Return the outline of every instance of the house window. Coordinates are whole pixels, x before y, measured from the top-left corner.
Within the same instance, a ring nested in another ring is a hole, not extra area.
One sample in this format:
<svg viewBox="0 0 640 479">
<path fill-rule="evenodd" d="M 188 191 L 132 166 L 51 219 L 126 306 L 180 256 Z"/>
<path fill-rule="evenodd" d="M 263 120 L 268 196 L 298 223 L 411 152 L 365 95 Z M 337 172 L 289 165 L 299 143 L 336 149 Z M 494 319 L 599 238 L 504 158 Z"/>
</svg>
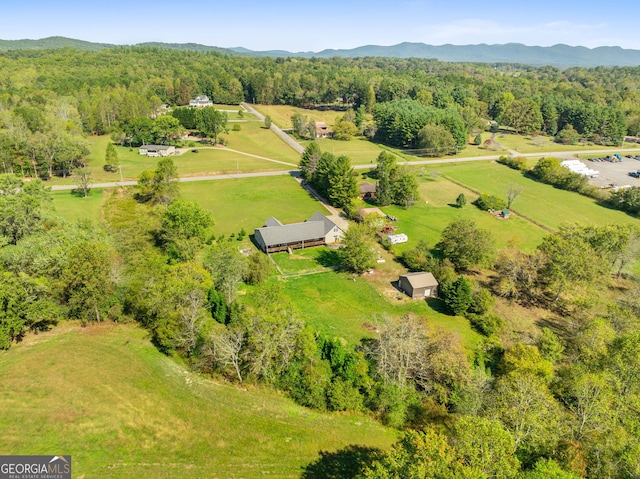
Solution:
<svg viewBox="0 0 640 479">
<path fill-rule="evenodd" d="M 431 290 L 432 289 L 425 289 L 424 296 L 426 297 L 430 296 Z"/>
</svg>

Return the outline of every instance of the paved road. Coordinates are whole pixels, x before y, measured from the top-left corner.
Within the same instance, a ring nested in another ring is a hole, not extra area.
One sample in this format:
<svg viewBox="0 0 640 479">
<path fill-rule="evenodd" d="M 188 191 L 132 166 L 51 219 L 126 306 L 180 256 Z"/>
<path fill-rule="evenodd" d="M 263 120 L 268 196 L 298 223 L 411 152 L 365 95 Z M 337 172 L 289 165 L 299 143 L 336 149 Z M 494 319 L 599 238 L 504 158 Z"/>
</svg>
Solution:
<svg viewBox="0 0 640 479">
<path fill-rule="evenodd" d="M 299 171 L 295 170 L 279 170 L 277 171 L 258 172 L 252 173 L 226 174 L 188 177 L 182 177 L 177 180 L 179 182 L 194 182 L 218 180 L 234 179 L 245 178 L 289 175 L 295 177 L 299 177 Z M 137 181 L 126 181 L 122 182 L 118 182 L 100 183 L 92 184 L 90 188 L 111 188 L 125 186 L 133 186 L 137 184 Z M 74 189 L 78 187 L 74 185 L 55 185 L 50 188 L 54 191 L 62 191 Z"/>
<path fill-rule="evenodd" d="M 295 177 L 299 177 L 299 171 L 290 169 L 288 170 L 282 170 L 250 173 L 230 174 L 200 176 L 188 177 L 182 177 L 177 181 L 182 182 L 190 182 L 245 178 L 268 176 L 274 176 L 291 175 Z M 485 156 L 464 158 L 457 158 L 459 157 L 440 159 L 421 160 L 402 162 L 398 162 L 399 165 L 415 166 L 440 164 L 449 163 L 457 163 L 494 160 L 498 159 L 502 155 L 489 155 Z M 534 153 L 518 154 L 515 156 L 526 157 L 533 157 L 550 156 L 566 158 L 572 158 L 577 154 L 597 155 L 602 154 L 611 154 L 611 150 L 580 150 L 582 151 L 559 152 L 552 152 L 546 155 L 543 153 Z M 123 182 L 114 182 L 93 184 L 92 188 L 107 188 L 136 185 L 138 181 L 125 181 Z M 55 191 L 76 189 L 75 185 L 59 185 L 50 187 Z M 371 164 L 364 164 L 362 165 L 354 165 L 353 168 L 357 170 L 370 169 L 376 166 Z M 637 148 L 633 149 L 625 149 L 615 150 L 618 152 L 638 152 Z M 272 161 L 282 163 L 277 160 L 269 160 Z"/>
</svg>

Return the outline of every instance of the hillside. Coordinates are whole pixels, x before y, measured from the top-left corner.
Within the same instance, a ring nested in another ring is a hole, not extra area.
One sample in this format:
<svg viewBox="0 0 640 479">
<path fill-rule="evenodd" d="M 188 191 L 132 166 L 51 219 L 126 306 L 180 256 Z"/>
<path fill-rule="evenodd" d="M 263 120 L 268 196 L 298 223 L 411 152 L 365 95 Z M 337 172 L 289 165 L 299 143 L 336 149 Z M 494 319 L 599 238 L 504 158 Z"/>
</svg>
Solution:
<svg viewBox="0 0 640 479">
<path fill-rule="evenodd" d="M 640 66 L 640 50 L 635 50 L 604 46 L 591 49 L 585 47 L 560 44 L 547 47 L 525 45 L 517 43 L 500 44 L 454 45 L 449 44 L 435 46 L 422 43 L 405 42 L 390 46 L 368 45 L 350 49 L 328 49 L 317 52 L 291 52 L 283 50 L 255 51 L 242 47 L 224 48 L 193 43 L 178 43 L 144 42 L 135 46 L 149 46 L 175 50 L 210 51 L 247 56 L 324 58 L 337 57 L 350 58 L 365 57 L 419 58 L 453 62 L 496 63 L 513 63 L 538 66 L 547 65 L 563 68 L 570 67 L 620 66 Z M 69 47 L 81 50 L 99 50 L 117 46 L 112 44 L 96 43 L 62 37 L 50 37 L 37 40 L 0 40 L 0 51 L 28 49 L 51 49 Z"/>
<path fill-rule="evenodd" d="M 29 337 L 9 351 L 0 353 L 0 391 L 0 409 L 6 413 L 0 416 L 0 454 L 22 454 L 65 453 L 73 456 L 74 477 L 116 478 L 247 478 L 258 477 L 299 478 L 303 466 L 317 459 L 320 451 L 334 451 L 350 444 L 386 447 L 395 439 L 394 433 L 364 416 L 323 414 L 300 407 L 278 393 L 264 389 L 244 389 L 213 383 L 190 373 L 171 359 L 158 352 L 148 340 L 144 331 L 131 325 L 101 324 L 85 328 L 66 323 L 47 333 Z"/>
</svg>

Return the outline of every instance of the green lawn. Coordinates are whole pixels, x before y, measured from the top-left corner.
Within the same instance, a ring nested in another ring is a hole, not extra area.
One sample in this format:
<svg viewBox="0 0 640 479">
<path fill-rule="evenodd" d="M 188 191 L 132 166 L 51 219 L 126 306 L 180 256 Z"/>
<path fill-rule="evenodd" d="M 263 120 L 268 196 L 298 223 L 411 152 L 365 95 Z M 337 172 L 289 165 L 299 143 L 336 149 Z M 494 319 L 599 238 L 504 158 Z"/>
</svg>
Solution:
<svg viewBox="0 0 640 479">
<path fill-rule="evenodd" d="M 481 336 L 471 330 L 468 322 L 465 318 L 446 315 L 440 312 L 442 306 L 439 300 L 432 300 L 429 306 L 425 301 L 411 300 L 395 290 L 390 284 L 386 285 L 385 290 L 394 292 L 385 296 L 366 278 L 344 273 L 327 272 L 284 279 L 284 291 L 304 314 L 307 321 L 317 329 L 333 337 L 340 337 L 352 344 L 357 344 L 362 337 L 371 337 L 375 334 L 368 325 L 381 325 L 384 317 L 399 317 L 408 313 L 413 313 L 426 318 L 431 324 L 459 334 L 465 347 L 472 351 Z"/>
<path fill-rule="evenodd" d="M 251 172 L 293 168 L 299 161 L 299 155 L 271 131 L 263 128 L 261 122 L 239 122 L 241 131 L 233 131 L 231 123 L 228 134 L 222 135 L 231 151 L 197 145 L 184 151 L 180 154 L 172 157 L 181 176 L 187 176 L 241 172 Z M 109 135 L 89 137 L 90 153 L 87 157 L 87 162 L 92 171 L 92 179 L 93 183 L 113 182 L 121 180 L 119 172 L 108 172 L 103 170 L 106 147 L 111 141 Z M 130 180 L 136 179 L 142 171 L 155 169 L 159 158 L 140 155 L 137 147 L 117 146 L 116 148 L 123 178 Z M 52 178 L 50 184 L 74 184 L 74 178 Z M 278 161 L 274 162 L 254 157 L 258 156 Z M 193 153 L 192 149 L 197 149 L 199 153 Z"/>
<path fill-rule="evenodd" d="M 597 204 L 595 200 L 580 195 L 576 193 L 564 191 L 528 178 L 520 172 L 494 162 L 476 162 L 472 164 L 450 164 L 438 166 L 437 170 L 454 179 L 479 191 L 494 194 L 504 198 L 508 184 L 513 183 L 523 186 L 523 191 L 513 204 L 513 210 L 523 214 L 542 224 L 554 229 L 567 222 L 600 225 L 611 223 L 631 223 L 638 224 L 638 220 L 620 211 L 606 208 Z M 456 197 L 452 197 L 449 201 L 453 202 Z"/>
<path fill-rule="evenodd" d="M 315 247 L 300 250 L 296 250 L 291 254 L 284 252 L 274 253 L 270 255 L 272 259 L 278 266 L 281 271 L 286 275 L 305 274 L 315 272 L 325 271 L 329 268 L 335 267 L 339 265 L 339 261 L 336 250 L 325 247 Z"/>
<path fill-rule="evenodd" d="M 572 145 L 563 145 L 554 142 L 552 137 L 540 136 L 536 139 L 528 135 L 523 135 L 503 133 L 498 133 L 495 137 L 495 141 L 504 146 L 512 149 L 521 153 L 539 153 L 543 156 L 548 155 L 549 152 L 558 152 L 580 150 L 608 150 L 615 151 L 621 149 L 618 147 L 609 147 L 592 143 Z M 625 143 L 625 148 L 635 148 L 640 146 L 634 143 Z"/>
<path fill-rule="evenodd" d="M 101 216 L 101 208 L 105 197 L 111 194 L 112 190 L 92 189 L 88 197 L 86 198 L 75 196 L 69 191 L 52 191 L 53 203 L 56 213 L 64 219 L 70 221 L 85 220 L 97 221 Z"/>
<path fill-rule="evenodd" d="M 274 124 L 283 129 L 292 129 L 291 118 L 295 113 L 300 113 L 307 117 L 308 120 L 314 119 L 316 121 L 325 122 L 331 129 L 338 118 L 343 116 L 345 112 L 328 110 L 324 111 L 307 109 L 286 105 L 251 105 L 259 112 L 266 116 L 270 116 Z"/>
<path fill-rule="evenodd" d="M 387 448 L 397 435 L 369 418 L 358 414 L 329 414 L 317 412 L 298 406 L 278 392 L 250 386 L 242 388 L 216 383 L 191 373 L 173 360 L 159 353 L 148 339 L 146 332 L 132 325 L 94 325 L 84 328 L 71 324 L 63 324 L 50 332 L 28 337 L 25 341 L 0 354 L 0 411 L 0 453 L 5 454 L 28 454 L 61 453 L 73 455 L 73 477 L 134 479 L 145 478 L 299 478 L 302 467 L 318 458 L 320 451 L 334 451 L 351 444 Z"/>
<path fill-rule="evenodd" d="M 453 221 L 461 219 L 469 219 L 475 222 L 479 227 L 490 231 L 495 239 L 495 248 L 502 248 L 512 245 L 525 250 L 533 250 L 548 232 L 538 226 L 515 215 L 507 220 L 499 220 L 487 212 L 482 211 L 470 204 L 478 196 L 467 189 L 452 182 L 443 177 L 433 180 L 427 175 L 419 177 L 419 187 L 420 199 L 411 207 L 407 209 L 395 206 L 383 207 L 384 212 L 397 217 L 398 221 L 392 224 L 397 227 L 397 232 L 408 234 L 409 242 L 394 246 L 394 253 L 399 254 L 406 249 L 414 248 L 419 240 L 424 240 L 432 247 L 439 241 L 442 230 Z M 461 209 L 453 206 L 457 197 L 461 192 L 467 197 L 467 205 Z M 475 171 L 478 163 L 472 163 L 469 167 Z M 445 170 L 439 167 L 439 171 Z"/>
<path fill-rule="evenodd" d="M 317 210 L 324 214 L 326 210 L 303 189 L 295 179 L 289 176 L 245 178 L 236 180 L 220 180 L 179 184 L 181 196 L 187 200 L 196 201 L 212 213 L 215 221 L 214 231 L 216 235 L 238 233 L 243 227 L 248 234 L 252 234 L 255 227 L 262 227 L 269 216 L 274 216 L 284 223 L 300 222 L 309 219 Z"/>
<path fill-rule="evenodd" d="M 233 131 L 231 124 L 228 134 L 223 134 L 229 148 L 247 153 L 265 157 L 272 159 L 286 162 L 297 165 L 301 156 L 289 146 L 272 131 L 264 128 L 262 122 L 247 122 L 245 123 L 239 123 L 242 131 Z M 281 165 L 280 170 L 287 166 Z"/>
</svg>

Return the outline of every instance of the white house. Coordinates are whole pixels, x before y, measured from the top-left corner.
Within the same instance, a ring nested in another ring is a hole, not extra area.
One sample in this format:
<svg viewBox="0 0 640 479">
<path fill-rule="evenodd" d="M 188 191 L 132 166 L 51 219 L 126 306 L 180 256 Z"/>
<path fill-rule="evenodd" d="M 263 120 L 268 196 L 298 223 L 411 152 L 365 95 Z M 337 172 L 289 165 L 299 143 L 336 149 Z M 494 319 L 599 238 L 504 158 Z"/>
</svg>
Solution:
<svg viewBox="0 0 640 479">
<path fill-rule="evenodd" d="M 189 106 L 194 107 L 198 107 L 213 106 L 213 102 L 205 95 L 200 95 L 202 96 L 199 96 L 194 99 L 190 100 L 189 105 Z"/>
<path fill-rule="evenodd" d="M 164 157 L 176 154 L 175 146 L 169 145 L 143 145 L 139 147 L 139 155 L 145 155 L 151 157 Z"/>
</svg>

